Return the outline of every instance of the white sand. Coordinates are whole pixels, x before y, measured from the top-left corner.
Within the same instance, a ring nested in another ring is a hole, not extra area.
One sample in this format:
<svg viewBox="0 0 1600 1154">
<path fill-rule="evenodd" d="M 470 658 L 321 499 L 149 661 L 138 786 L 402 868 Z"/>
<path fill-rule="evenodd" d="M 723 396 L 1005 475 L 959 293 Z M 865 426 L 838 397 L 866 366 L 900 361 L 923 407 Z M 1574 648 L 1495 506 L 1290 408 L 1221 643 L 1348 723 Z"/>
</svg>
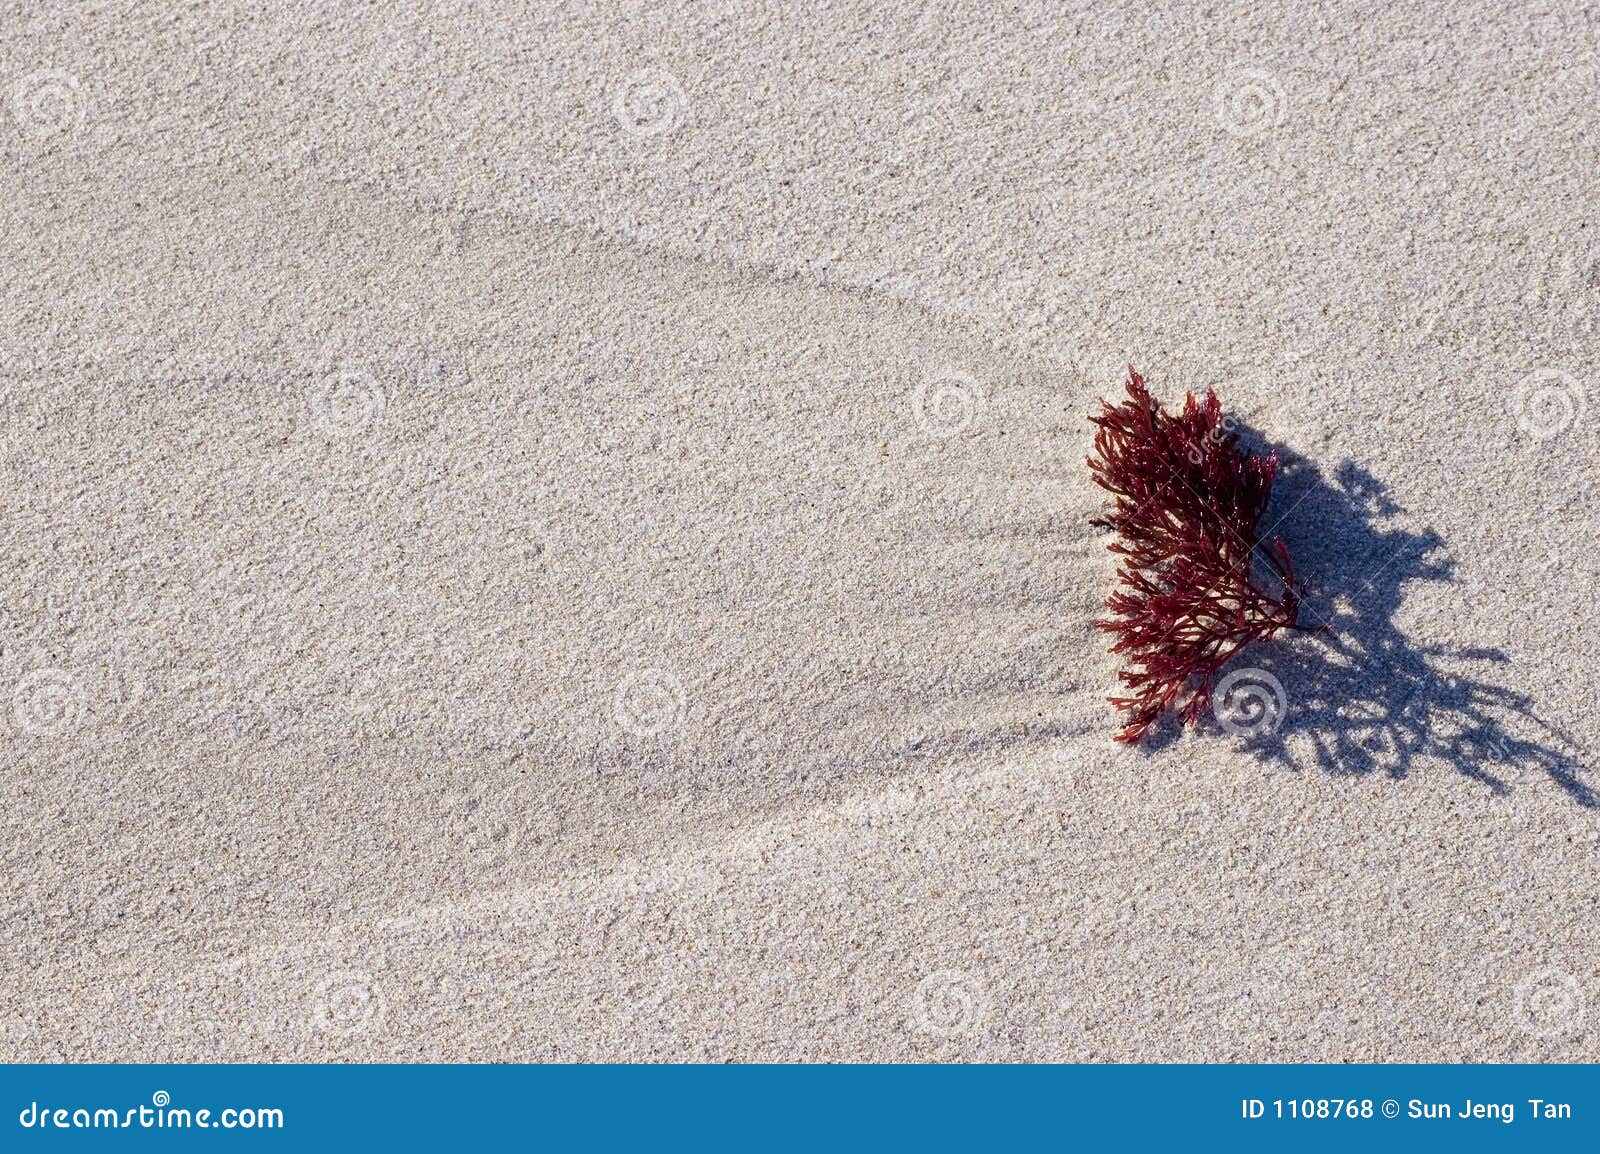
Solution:
<svg viewBox="0 0 1600 1154">
<path fill-rule="evenodd" d="M 1600 829 L 1595 641 L 1600 315 L 1595 8 L 1393 3 L 1332 10 L 1195 7 L 1160 15 L 1038 4 L 1002 16 L 981 5 L 882 14 L 730 4 L 648 14 L 543 7 L 288 15 L 16 5 L 0 16 L 0 389 L 5 429 L 0 520 L 1 1055 L 24 1059 L 1600 1059 Z M 1090 626 L 1112 577 L 1086 473 L 1087 411 L 1132 359 L 1167 399 L 1213 384 L 1249 430 L 1295 457 L 1273 510 L 1339 631 L 1248 655 L 1285 686 L 1283 729 L 1253 742 L 1205 728 L 1114 748 L 1114 661 Z"/>
</svg>

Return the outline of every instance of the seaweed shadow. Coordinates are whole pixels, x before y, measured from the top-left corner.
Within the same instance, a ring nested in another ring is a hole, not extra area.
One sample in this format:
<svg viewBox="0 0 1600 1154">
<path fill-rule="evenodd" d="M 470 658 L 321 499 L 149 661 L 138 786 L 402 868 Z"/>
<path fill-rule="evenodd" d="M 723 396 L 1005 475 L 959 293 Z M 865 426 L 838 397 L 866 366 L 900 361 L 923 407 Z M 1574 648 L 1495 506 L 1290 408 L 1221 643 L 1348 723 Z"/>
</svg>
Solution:
<svg viewBox="0 0 1600 1154">
<path fill-rule="evenodd" d="M 1436 531 L 1414 532 L 1393 522 L 1400 510 L 1381 481 L 1349 460 L 1340 465 L 1330 481 L 1312 462 L 1280 449 L 1280 470 L 1262 539 L 1284 535 L 1311 587 L 1301 621 L 1329 626 L 1327 632 L 1293 637 L 1291 643 L 1254 647 L 1235 664 L 1265 669 L 1285 687 L 1287 706 L 1279 706 L 1276 729 L 1249 738 L 1250 746 L 1290 767 L 1312 761 L 1330 774 L 1406 777 L 1419 757 L 1440 760 L 1501 796 L 1508 792 L 1507 775 L 1542 771 L 1580 805 L 1595 808 L 1600 798 L 1582 781 L 1577 742 L 1539 714 L 1531 695 L 1481 677 L 1487 666 L 1511 666 L 1510 658 L 1499 649 L 1463 649 L 1415 643 L 1395 621 L 1409 582 L 1454 580 L 1454 562 Z M 1317 526 L 1316 534 L 1294 534 L 1296 523 Z"/>
</svg>

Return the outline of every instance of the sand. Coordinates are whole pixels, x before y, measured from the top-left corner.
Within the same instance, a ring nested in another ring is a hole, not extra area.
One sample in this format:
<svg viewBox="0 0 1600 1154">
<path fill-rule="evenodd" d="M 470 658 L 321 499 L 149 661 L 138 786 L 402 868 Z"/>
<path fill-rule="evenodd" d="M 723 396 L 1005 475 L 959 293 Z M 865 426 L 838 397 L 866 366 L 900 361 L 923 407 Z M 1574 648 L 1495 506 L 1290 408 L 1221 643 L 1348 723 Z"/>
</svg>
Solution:
<svg viewBox="0 0 1600 1154">
<path fill-rule="evenodd" d="M 0 18 L 0 421 L 0 771 L 0 1057 L 16 1060 L 1594 1060 L 1600 1057 L 1600 716 L 1591 611 L 1600 523 L 1600 224 L 1594 219 L 1600 25 L 1593 7 L 1407 4 L 1118 10 L 1083 5 L 598 8 L 407 6 L 402 12 L 12 4 Z M 1284 704 L 1270 733 L 1166 727 L 1136 750 L 1112 744 L 1116 663 L 1092 624 L 1114 574 L 1085 468 L 1089 410 L 1133 361 L 1167 401 L 1215 385 L 1250 441 L 1286 456 L 1270 519 L 1318 584 L 1312 610 L 1334 628 L 1240 657 Z"/>
</svg>

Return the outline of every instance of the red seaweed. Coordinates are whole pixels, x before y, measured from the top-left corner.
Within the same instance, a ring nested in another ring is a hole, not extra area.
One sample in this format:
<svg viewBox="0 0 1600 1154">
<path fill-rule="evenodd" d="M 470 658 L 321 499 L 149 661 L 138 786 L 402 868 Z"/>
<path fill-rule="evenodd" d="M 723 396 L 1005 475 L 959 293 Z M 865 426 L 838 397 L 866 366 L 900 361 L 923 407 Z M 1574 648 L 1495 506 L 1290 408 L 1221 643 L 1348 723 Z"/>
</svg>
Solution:
<svg viewBox="0 0 1600 1154">
<path fill-rule="evenodd" d="M 1180 415 L 1169 415 L 1147 389 L 1143 378 L 1129 365 L 1126 400 L 1115 406 L 1102 399 L 1090 469 L 1096 482 L 1115 498 L 1110 511 L 1091 523 L 1118 534 L 1109 549 L 1120 557 L 1117 589 L 1105 602 L 1110 615 L 1096 625 L 1117 638 L 1110 651 L 1124 656 L 1126 667 L 1118 673 L 1128 693 L 1110 698 L 1126 722 L 1116 740 L 1135 743 L 1166 709 L 1179 709 L 1184 722 L 1194 725 L 1210 703 L 1213 683 L 1220 669 L 1248 643 L 1269 640 L 1282 629 L 1307 629 L 1297 623 L 1304 590 L 1282 537 L 1265 546 L 1258 540 L 1259 522 L 1267 507 L 1279 461 L 1275 451 L 1264 457 L 1243 452 L 1213 390 L 1201 402 L 1188 395 Z"/>
</svg>

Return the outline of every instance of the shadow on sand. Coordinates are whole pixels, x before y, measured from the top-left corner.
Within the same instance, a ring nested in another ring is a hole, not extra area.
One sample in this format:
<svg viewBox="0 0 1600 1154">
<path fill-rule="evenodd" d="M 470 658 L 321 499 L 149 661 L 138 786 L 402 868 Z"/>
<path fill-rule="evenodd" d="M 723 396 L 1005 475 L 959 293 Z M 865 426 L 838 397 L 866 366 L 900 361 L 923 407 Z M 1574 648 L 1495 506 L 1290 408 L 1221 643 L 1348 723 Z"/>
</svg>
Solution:
<svg viewBox="0 0 1600 1154">
<path fill-rule="evenodd" d="M 1286 766 L 1301 767 L 1314 763 L 1330 774 L 1407 776 L 1418 758 L 1438 759 L 1501 796 L 1509 792 L 1508 778 L 1540 770 L 1581 806 L 1596 807 L 1600 799 L 1582 780 L 1581 748 L 1571 737 L 1540 716 L 1530 695 L 1482 678 L 1494 666 L 1505 667 L 1500 681 L 1514 680 L 1510 658 L 1499 649 L 1463 649 L 1415 643 L 1394 621 L 1409 582 L 1454 580 L 1454 563 L 1436 532 L 1414 533 L 1391 523 L 1400 511 L 1381 482 L 1352 462 L 1342 463 L 1330 481 L 1313 463 L 1280 449 L 1280 470 L 1264 529 L 1263 540 L 1283 535 L 1312 590 L 1302 609 L 1302 622 L 1329 625 L 1328 632 L 1292 636 L 1284 643 L 1253 646 L 1227 667 L 1262 669 L 1282 684 L 1287 703 L 1276 731 L 1244 737 L 1249 747 Z M 1175 726 L 1163 725 L 1160 741 L 1175 737 Z M 1247 430 L 1242 430 L 1246 443 L 1262 443 Z"/>
</svg>

